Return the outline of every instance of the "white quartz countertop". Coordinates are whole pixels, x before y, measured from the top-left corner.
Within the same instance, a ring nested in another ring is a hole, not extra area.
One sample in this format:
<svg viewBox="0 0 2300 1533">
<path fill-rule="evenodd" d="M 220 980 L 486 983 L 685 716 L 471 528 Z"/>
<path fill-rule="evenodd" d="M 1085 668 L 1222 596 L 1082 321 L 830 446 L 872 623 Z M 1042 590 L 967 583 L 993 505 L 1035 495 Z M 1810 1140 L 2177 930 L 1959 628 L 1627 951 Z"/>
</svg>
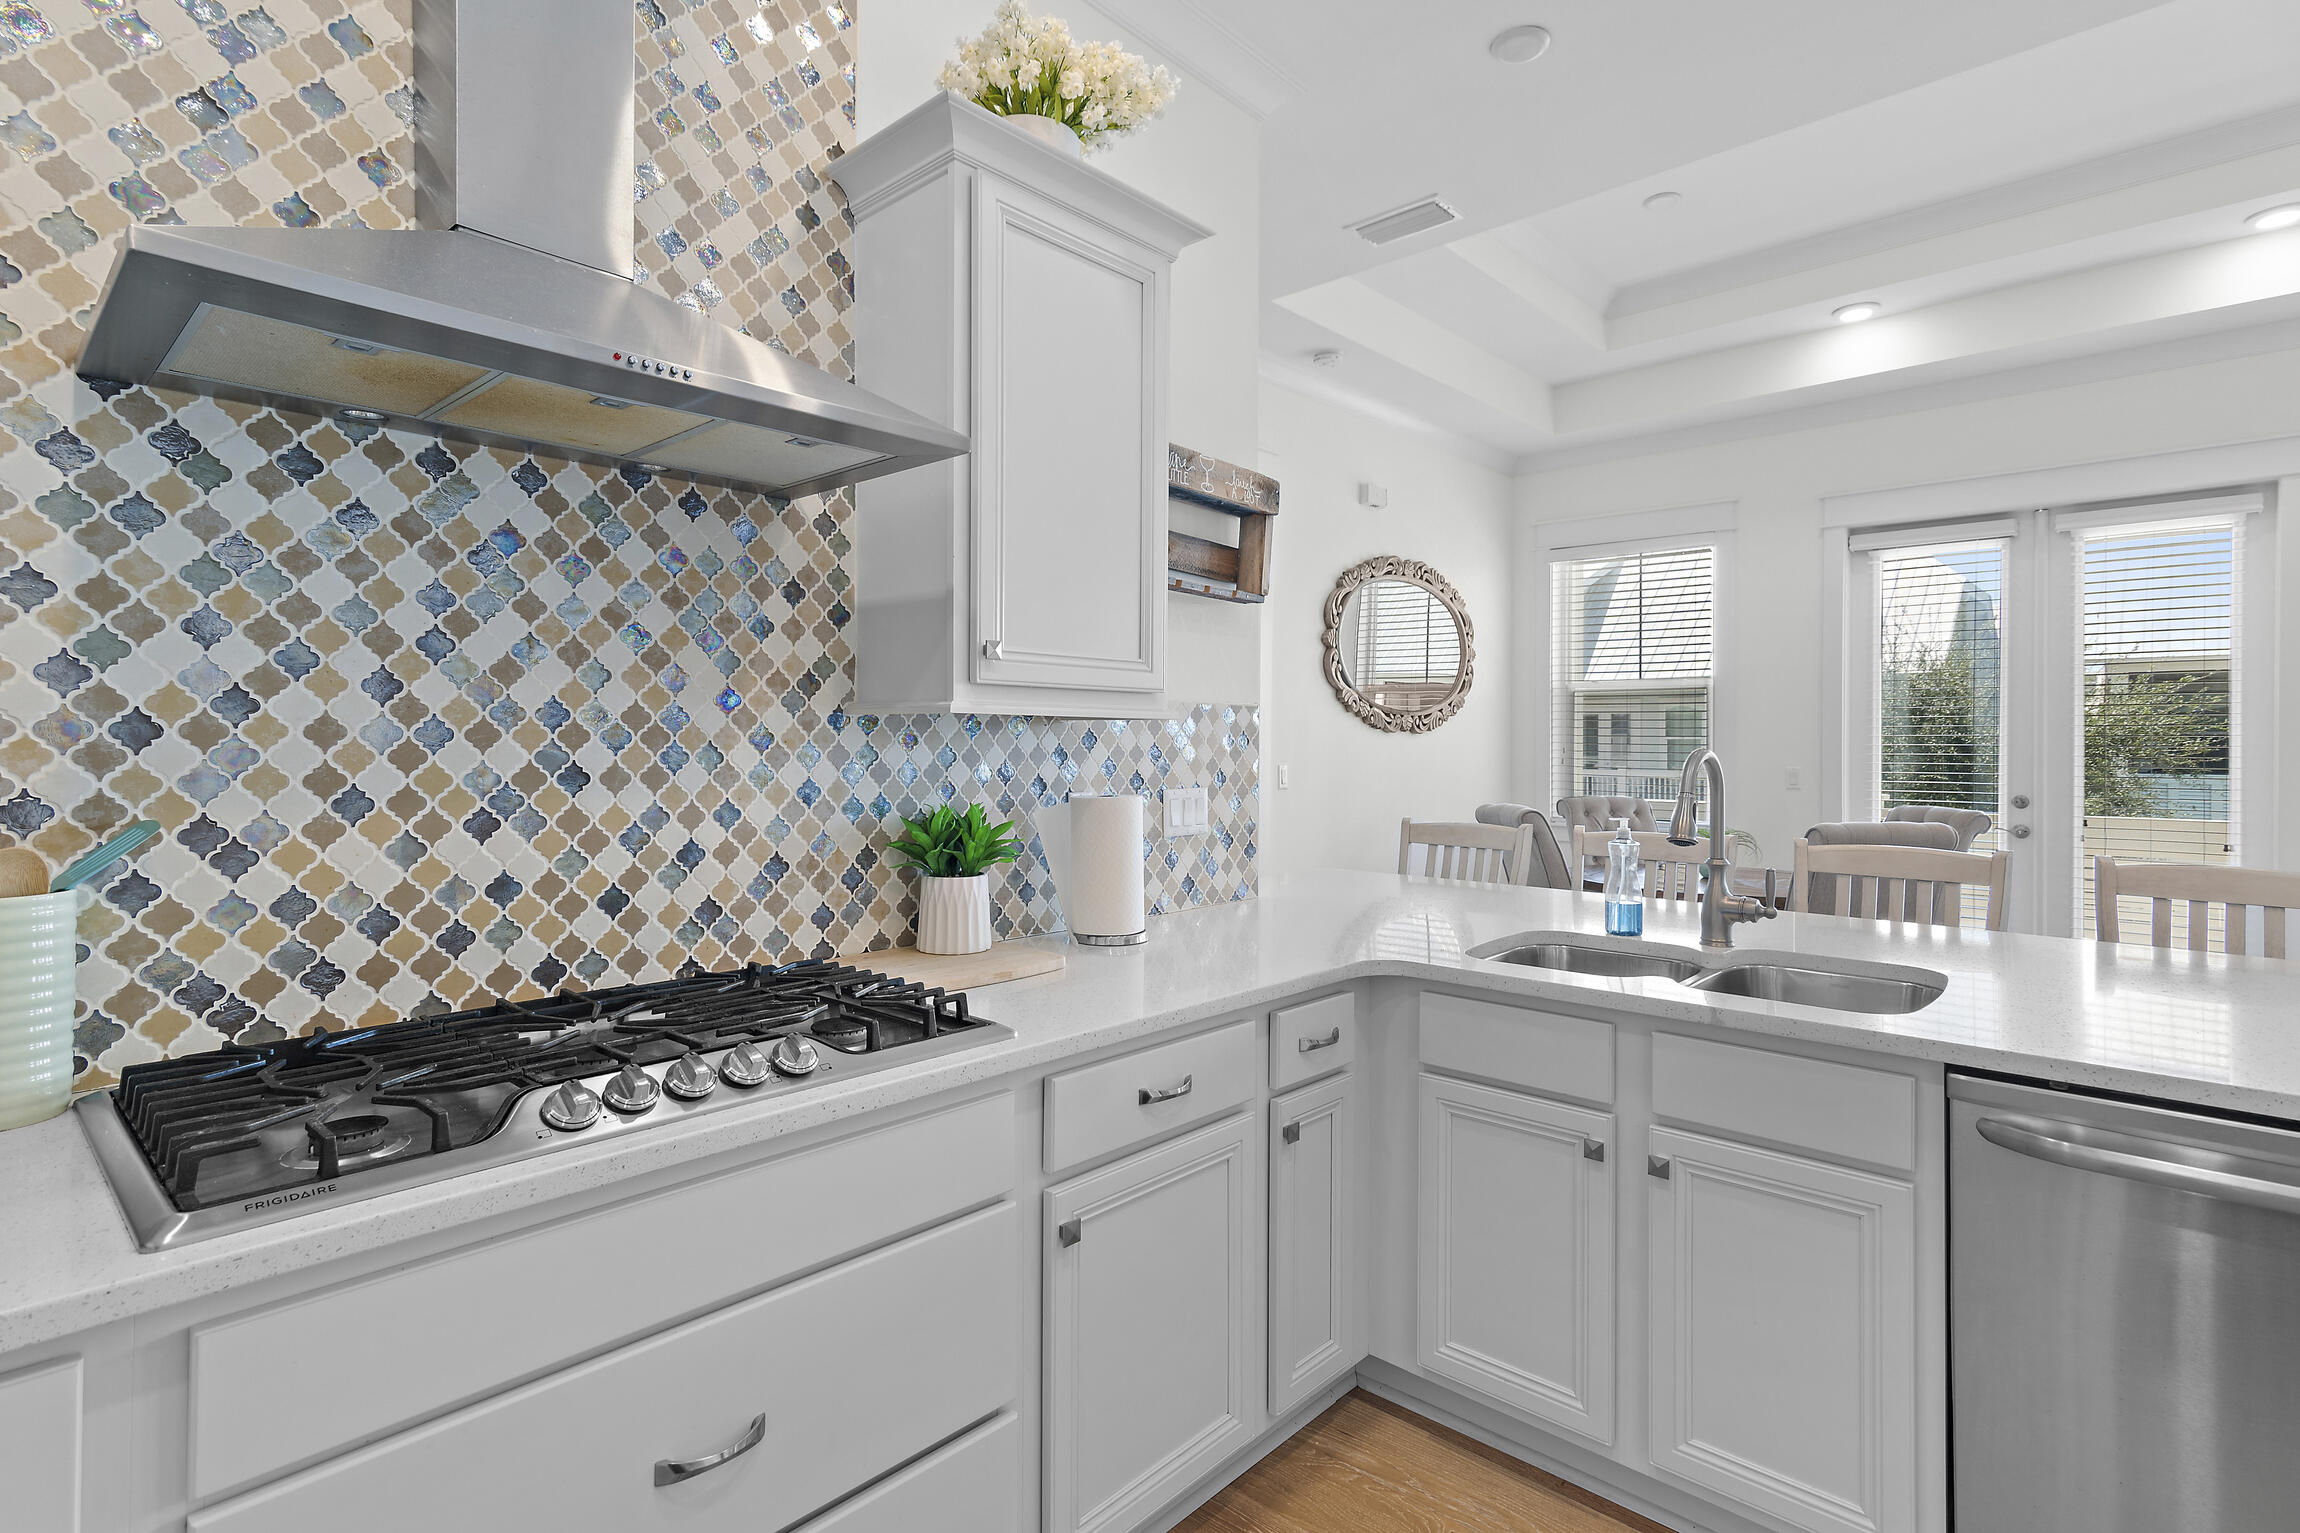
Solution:
<svg viewBox="0 0 2300 1533">
<path fill-rule="evenodd" d="M 1274 881 L 1259 899 L 1156 917 L 1143 947 L 1070 950 L 1067 971 L 975 991 L 976 1014 L 1012 1027 L 1013 1040 L 599 1142 L 376 1197 L 321 1207 L 266 1226 L 147 1255 L 138 1252 L 75 1114 L 0 1135 L 0 1372 L 9 1352 L 97 1325 L 743 1148 L 768 1139 L 1196 1023 L 1335 982 L 1395 976 L 1763 1036 L 1799 1039 L 2277 1118 L 2300 1119 L 2300 964 L 1792 914 L 1736 928 L 1735 947 L 1926 967 L 1949 977 L 1940 999 L 1910 1016 L 1866 1016 L 1697 992 L 1664 980 L 1583 977 L 1466 957 L 1468 948 L 1531 930 L 1602 932 L 1602 902 L 1593 895 L 1539 889 L 1467 889 L 1406 877 L 1320 870 Z M 1645 939 L 1698 946 L 1694 911 L 1654 902 Z"/>
</svg>

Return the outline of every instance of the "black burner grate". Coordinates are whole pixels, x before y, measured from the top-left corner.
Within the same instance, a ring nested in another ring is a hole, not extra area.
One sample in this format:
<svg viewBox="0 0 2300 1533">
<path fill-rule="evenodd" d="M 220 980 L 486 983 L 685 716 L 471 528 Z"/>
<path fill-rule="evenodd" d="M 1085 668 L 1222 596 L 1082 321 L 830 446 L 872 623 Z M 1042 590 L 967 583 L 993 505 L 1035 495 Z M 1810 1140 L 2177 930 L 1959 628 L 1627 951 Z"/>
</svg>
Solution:
<svg viewBox="0 0 2300 1533">
<path fill-rule="evenodd" d="M 458 1013 L 130 1066 L 113 1095 L 116 1106 L 171 1202 L 186 1212 L 463 1148 L 497 1133 L 523 1095 L 568 1080 L 795 1033 L 843 1054 L 891 1050 L 974 1027 L 965 997 L 823 960 L 712 973 L 691 969 L 670 980 L 526 1001 L 504 1001 Z"/>
</svg>

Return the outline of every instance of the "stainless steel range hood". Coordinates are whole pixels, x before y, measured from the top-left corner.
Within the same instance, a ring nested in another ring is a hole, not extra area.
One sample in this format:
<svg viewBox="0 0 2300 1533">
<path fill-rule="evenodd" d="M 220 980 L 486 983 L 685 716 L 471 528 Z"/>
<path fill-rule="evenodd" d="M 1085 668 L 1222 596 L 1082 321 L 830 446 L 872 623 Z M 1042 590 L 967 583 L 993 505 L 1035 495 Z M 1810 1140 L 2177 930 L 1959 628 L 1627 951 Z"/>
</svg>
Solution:
<svg viewBox="0 0 2300 1533">
<path fill-rule="evenodd" d="M 130 227 L 77 369 L 83 378 L 155 385 L 391 424 L 593 462 L 623 463 L 791 496 L 816 492 L 965 453 L 968 439 L 632 282 L 633 14 L 628 0 L 418 0 L 414 8 L 417 92 L 416 203 L 423 230 Z"/>
</svg>

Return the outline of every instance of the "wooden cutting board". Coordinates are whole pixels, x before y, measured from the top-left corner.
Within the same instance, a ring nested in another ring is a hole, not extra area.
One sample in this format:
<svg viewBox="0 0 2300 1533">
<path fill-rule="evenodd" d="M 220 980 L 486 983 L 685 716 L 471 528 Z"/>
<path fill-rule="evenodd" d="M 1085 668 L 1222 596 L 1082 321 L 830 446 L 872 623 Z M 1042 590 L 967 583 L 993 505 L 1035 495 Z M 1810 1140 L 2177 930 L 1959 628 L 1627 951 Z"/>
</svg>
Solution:
<svg viewBox="0 0 2300 1533">
<path fill-rule="evenodd" d="M 1067 939 L 1060 937 L 1038 937 L 997 943 L 982 953 L 959 955 L 923 955 L 911 946 L 842 954 L 838 961 L 948 991 L 972 990 L 1020 978 L 1064 970 Z"/>
</svg>

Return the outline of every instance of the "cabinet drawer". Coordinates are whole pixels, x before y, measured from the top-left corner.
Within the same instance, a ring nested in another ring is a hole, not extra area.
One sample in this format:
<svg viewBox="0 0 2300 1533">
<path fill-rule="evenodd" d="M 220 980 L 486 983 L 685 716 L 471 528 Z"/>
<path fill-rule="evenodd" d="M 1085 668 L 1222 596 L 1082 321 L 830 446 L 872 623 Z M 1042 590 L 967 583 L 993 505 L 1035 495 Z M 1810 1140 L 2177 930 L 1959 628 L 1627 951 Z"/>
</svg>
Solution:
<svg viewBox="0 0 2300 1533">
<path fill-rule="evenodd" d="M 794 1524 L 1009 1404 L 1016 1391 L 1018 1362 L 1012 1287 L 1019 1228 L 1014 1205 L 1005 1203 L 603 1357 L 191 1517 L 190 1533 L 403 1533 L 409 1529 L 615 1529 L 619 1533 L 752 1533 Z M 306 1411 L 356 1391 L 363 1361 L 383 1350 L 386 1332 L 360 1332 L 367 1344 L 303 1358 Z M 726 1451 L 762 1416 L 765 1429 L 756 1446 L 693 1478 L 658 1487 L 656 1465 Z M 531 1293 L 471 1294 L 473 1307 L 508 1313 Z"/>
<path fill-rule="evenodd" d="M 1653 1109 L 1657 1119 L 1807 1150 L 1834 1158 L 1912 1173 L 1916 1162 L 1917 1082 L 1907 1075 L 1658 1032 L 1653 1039 Z"/>
<path fill-rule="evenodd" d="M 1420 1060 L 1425 1066 L 1521 1086 L 1543 1094 L 1608 1105 L 1614 1101 L 1614 1029 L 1608 1024 L 1448 994 L 1426 993 L 1420 998 Z"/>
<path fill-rule="evenodd" d="M 299 1300 L 194 1329 L 191 1336 L 191 1474 L 194 1499 L 204 1500 L 378 1436 L 756 1290 L 789 1275 L 917 1229 L 1010 1192 L 1015 1171 L 1013 1099 L 1001 1094 Z M 340 1355 L 346 1338 L 391 1338 L 333 1372 L 347 1387 L 321 1390 L 327 1407 L 280 1411 L 278 1400 L 308 1397 L 329 1371 L 312 1360 Z"/>
<path fill-rule="evenodd" d="M 1357 1028 L 1355 993 L 1346 992 L 1274 1011 L 1271 1018 L 1271 1084 L 1273 1091 L 1282 1091 L 1349 1065 L 1354 1059 Z"/>
<path fill-rule="evenodd" d="M 1255 1097 L 1260 1086 L 1252 1022 L 1241 1022 L 1046 1079 L 1045 1161 L 1048 1172 L 1059 1171 L 1217 1116 Z"/>
<path fill-rule="evenodd" d="M 940 1533 L 1012 1533 L 1018 1524 L 1021 1431 L 1018 1418 L 1010 1411 L 808 1524 L 798 1533 L 913 1533 L 930 1528 Z"/>
</svg>

